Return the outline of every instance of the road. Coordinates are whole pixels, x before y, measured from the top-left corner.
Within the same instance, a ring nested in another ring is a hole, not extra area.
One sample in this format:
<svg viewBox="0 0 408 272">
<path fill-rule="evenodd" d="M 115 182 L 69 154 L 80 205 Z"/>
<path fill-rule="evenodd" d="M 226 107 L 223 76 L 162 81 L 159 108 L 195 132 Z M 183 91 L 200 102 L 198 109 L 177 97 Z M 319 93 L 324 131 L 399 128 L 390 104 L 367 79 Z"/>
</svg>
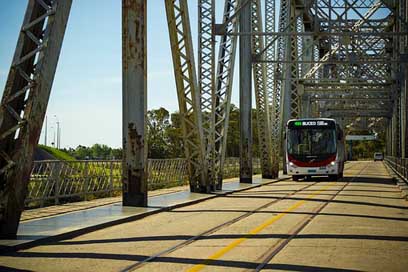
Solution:
<svg viewBox="0 0 408 272">
<path fill-rule="evenodd" d="M 322 178 L 296 182 L 287 180 L 240 192 L 150 216 L 140 220 L 110 227 L 67 240 L 60 241 L 0 256 L 0 270 L 13 268 L 33 271 L 239 271 L 408 271 L 408 202 L 401 198 L 401 193 L 391 178 L 382 162 L 352 162 L 347 165 L 344 179 L 337 182 Z"/>
</svg>

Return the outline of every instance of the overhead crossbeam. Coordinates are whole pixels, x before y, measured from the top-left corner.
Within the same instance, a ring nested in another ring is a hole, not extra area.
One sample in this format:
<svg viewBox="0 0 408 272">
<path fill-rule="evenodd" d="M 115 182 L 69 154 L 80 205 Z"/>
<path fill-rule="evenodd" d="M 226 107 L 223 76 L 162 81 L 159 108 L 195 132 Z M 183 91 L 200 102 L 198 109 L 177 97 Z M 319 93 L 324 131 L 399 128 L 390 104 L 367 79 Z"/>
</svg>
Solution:
<svg viewBox="0 0 408 272">
<path fill-rule="evenodd" d="M 304 76 L 304 78 L 312 78 L 316 73 L 322 67 L 324 63 L 329 61 L 332 57 L 334 57 L 341 47 L 341 43 L 338 43 L 321 58 L 319 62 L 314 65 L 313 66 Z M 368 21 L 371 17 L 383 4 L 381 0 L 377 0 L 375 4 L 372 6 L 370 8 L 365 15 L 352 26 L 351 29 L 352 32 L 357 32 L 362 25 Z"/>
</svg>

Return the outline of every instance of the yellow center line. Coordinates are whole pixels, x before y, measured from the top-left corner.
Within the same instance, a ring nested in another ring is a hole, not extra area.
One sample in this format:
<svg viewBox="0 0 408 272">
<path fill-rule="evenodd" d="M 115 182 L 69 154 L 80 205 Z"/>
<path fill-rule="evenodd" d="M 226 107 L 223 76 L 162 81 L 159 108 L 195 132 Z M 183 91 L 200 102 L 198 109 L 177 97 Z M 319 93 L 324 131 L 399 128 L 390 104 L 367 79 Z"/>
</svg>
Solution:
<svg viewBox="0 0 408 272">
<path fill-rule="evenodd" d="M 243 237 L 235 240 L 226 246 L 207 258 L 202 264 L 197 264 L 186 271 L 190 272 L 194 272 L 202 270 L 210 261 L 217 260 L 225 254 L 230 251 L 249 238 L 247 237 Z M 263 223 L 248 232 L 247 235 L 248 236 L 257 234 L 283 217 L 288 213 L 298 208 L 307 202 L 307 200 L 302 200 L 297 202 L 283 212 L 278 214 L 267 220 Z M 314 192 L 306 197 L 308 200 L 313 198 L 335 184 L 331 184 L 324 187 L 320 190 Z"/>
</svg>

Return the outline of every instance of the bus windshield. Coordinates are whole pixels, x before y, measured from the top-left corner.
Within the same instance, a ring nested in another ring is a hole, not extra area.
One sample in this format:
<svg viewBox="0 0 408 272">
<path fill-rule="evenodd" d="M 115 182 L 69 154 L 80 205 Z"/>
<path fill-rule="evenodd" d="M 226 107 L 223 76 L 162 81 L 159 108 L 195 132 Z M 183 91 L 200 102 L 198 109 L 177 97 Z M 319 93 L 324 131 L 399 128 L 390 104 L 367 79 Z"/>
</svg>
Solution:
<svg viewBox="0 0 408 272">
<path fill-rule="evenodd" d="M 293 155 L 310 157 L 313 156 L 331 155 L 336 153 L 336 134 L 334 129 L 308 128 L 303 128 L 301 129 L 290 129 L 288 132 L 288 142 L 287 140 L 288 148 L 288 154 Z"/>
</svg>

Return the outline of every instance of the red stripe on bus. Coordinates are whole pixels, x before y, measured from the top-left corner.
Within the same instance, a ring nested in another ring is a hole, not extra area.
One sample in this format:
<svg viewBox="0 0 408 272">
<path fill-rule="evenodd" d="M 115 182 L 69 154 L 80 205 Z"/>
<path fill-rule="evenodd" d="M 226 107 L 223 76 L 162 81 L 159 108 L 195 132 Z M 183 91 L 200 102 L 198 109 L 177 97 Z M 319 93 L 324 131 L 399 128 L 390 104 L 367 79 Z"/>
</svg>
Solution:
<svg viewBox="0 0 408 272">
<path fill-rule="evenodd" d="M 293 157 L 289 155 L 288 156 L 288 160 L 297 166 L 302 167 L 318 167 L 325 166 L 336 160 L 336 155 L 334 155 L 322 161 L 314 162 L 305 162 L 297 160 Z"/>
</svg>

